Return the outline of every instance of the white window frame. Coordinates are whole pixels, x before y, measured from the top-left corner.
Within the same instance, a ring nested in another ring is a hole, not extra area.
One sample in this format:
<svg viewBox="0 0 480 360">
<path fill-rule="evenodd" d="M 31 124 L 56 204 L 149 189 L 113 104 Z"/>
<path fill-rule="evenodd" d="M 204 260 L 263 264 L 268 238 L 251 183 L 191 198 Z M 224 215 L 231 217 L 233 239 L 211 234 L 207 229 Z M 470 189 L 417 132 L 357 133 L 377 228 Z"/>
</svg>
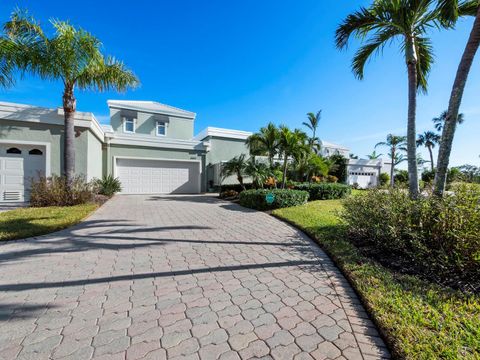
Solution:
<svg viewBox="0 0 480 360">
<path fill-rule="evenodd" d="M 167 135 L 167 123 L 163 121 L 157 121 L 156 124 L 156 135 L 159 136 L 163 137 Z M 164 129 L 164 134 L 160 134 L 158 130 L 159 129 L 161 125 L 160 125 L 161 123 Z"/>
<path fill-rule="evenodd" d="M 124 117 L 123 120 L 123 132 L 126 133 L 135 133 L 136 131 L 136 119 L 132 117 Z M 127 120 L 128 121 L 132 121 L 133 125 L 133 131 L 130 131 L 126 129 Z"/>
</svg>

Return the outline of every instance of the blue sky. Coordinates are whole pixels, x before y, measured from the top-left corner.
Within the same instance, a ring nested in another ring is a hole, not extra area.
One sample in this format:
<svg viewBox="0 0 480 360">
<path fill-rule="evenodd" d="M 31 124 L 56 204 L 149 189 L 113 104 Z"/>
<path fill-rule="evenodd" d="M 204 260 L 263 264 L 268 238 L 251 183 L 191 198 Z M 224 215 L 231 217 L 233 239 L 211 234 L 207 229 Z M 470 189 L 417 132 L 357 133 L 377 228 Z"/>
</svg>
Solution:
<svg viewBox="0 0 480 360">
<path fill-rule="evenodd" d="M 140 77 L 142 87 L 124 94 L 77 92 L 78 111 L 92 111 L 101 122 L 108 122 L 107 99 L 154 100 L 196 112 L 196 133 L 207 125 L 253 131 L 270 121 L 300 128 L 306 113 L 324 109 L 319 131 L 320 138 L 348 146 L 353 153 L 362 156 L 371 153 L 376 142 L 383 141 L 387 133 L 404 134 L 406 128 L 407 84 L 405 66 L 397 44 L 388 47 L 383 55 L 369 62 L 363 82 L 356 80 L 350 70 L 350 61 L 357 44 L 352 44 L 348 51 L 336 51 L 333 40 L 335 28 L 346 15 L 369 1 L 308 0 L 297 1 L 247 0 L 239 2 L 182 0 L 125 2 L 85 0 L 81 2 L 19 0 L 0 2 L 0 21 L 5 22 L 15 6 L 26 8 L 48 28 L 48 18 L 67 20 L 95 34 L 104 43 L 104 52 L 124 61 Z M 429 92 L 427 96 L 421 95 L 418 102 L 418 132 L 433 128 L 430 120 L 446 108 L 451 86 L 472 22 L 469 18 L 460 22 L 455 31 L 432 32 L 436 61 L 429 79 Z M 451 161 L 455 165 L 466 163 L 479 164 L 480 104 L 480 53 L 474 64 L 465 93 L 462 109 L 467 121 L 458 129 Z M 0 100 L 52 107 L 61 106 L 61 84 L 25 77 L 14 88 L 0 91 Z"/>
</svg>

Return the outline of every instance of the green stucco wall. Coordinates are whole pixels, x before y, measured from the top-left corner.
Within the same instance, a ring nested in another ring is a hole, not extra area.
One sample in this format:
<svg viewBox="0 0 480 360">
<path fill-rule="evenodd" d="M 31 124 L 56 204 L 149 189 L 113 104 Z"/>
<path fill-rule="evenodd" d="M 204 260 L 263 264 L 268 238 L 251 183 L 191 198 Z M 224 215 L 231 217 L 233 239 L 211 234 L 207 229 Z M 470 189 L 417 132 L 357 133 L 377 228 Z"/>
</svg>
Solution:
<svg viewBox="0 0 480 360">
<path fill-rule="evenodd" d="M 137 112 L 136 129 L 135 133 L 145 135 L 156 136 L 156 125 L 157 121 L 162 121 L 166 123 L 167 128 L 165 137 L 170 138 L 186 140 L 191 140 L 193 137 L 193 133 L 194 121 L 191 119 L 162 115 L 139 112 Z M 123 121 L 120 109 L 111 108 L 110 111 L 111 126 L 116 133 L 123 134 Z"/>
<path fill-rule="evenodd" d="M 63 126 L 57 125 L 15 121 L 0 119 L 0 140 L 6 141 L 8 140 L 50 143 L 50 165 L 52 174 L 61 174 L 63 167 Z M 75 163 L 75 169 L 77 174 L 82 174 L 90 178 L 97 175 L 90 175 L 89 170 L 94 174 L 101 174 L 101 169 L 98 173 L 98 168 L 93 161 L 94 156 L 101 157 L 101 149 L 93 155 L 91 150 L 95 151 L 99 149 L 94 140 L 99 141 L 95 137 L 88 129 L 82 128 L 77 128 L 79 135 L 75 139 L 76 152 Z M 92 158 L 91 165 L 89 168 L 89 157 Z M 89 152 L 89 142 L 92 144 Z"/>
<path fill-rule="evenodd" d="M 87 156 L 87 169 L 88 179 L 90 180 L 94 178 L 98 178 L 98 179 L 102 178 L 103 174 L 102 143 L 94 134 L 89 131 L 87 135 L 88 135 L 88 140 L 87 147 L 88 151 Z"/>
<path fill-rule="evenodd" d="M 207 156 L 207 165 L 212 165 L 224 161 L 228 161 L 234 157 L 243 154 L 249 155 L 247 146 L 245 144 L 245 140 L 237 139 L 222 138 L 212 137 L 205 139 L 210 142 L 210 150 Z"/>
</svg>

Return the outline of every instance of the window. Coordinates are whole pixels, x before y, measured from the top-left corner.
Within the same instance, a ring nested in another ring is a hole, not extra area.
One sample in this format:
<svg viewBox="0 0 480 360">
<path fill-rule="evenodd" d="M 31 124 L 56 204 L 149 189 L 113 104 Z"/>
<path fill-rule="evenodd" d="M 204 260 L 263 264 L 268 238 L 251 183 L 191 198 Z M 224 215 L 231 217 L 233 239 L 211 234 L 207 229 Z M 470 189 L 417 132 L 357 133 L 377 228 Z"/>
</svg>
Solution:
<svg viewBox="0 0 480 360">
<path fill-rule="evenodd" d="M 41 150 L 37 149 L 33 149 L 29 151 L 29 155 L 43 155 L 43 152 Z"/>
<path fill-rule="evenodd" d="M 164 122 L 157 122 L 156 130 L 157 136 L 165 136 L 166 134 L 166 123 Z"/>
<path fill-rule="evenodd" d="M 135 133 L 135 118 L 130 118 L 124 117 L 124 132 L 129 133 Z"/>
<path fill-rule="evenodd" d="M 13 147 L 8 149 L 7 149 L 6 153 L 9 154 L 20 154 L 22 153 L 20 149 Z"/>
</svg>

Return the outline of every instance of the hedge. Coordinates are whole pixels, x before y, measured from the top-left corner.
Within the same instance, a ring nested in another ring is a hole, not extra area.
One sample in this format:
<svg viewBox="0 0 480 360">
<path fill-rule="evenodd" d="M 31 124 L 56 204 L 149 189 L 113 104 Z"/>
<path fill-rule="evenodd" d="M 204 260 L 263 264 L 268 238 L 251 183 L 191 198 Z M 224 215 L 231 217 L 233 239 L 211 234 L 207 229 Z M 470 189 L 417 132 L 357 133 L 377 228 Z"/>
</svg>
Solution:
<svg viewBox="0 0 480 360">
<path fill-rule="evenodd" d="M 305 191 L 286 189 L 256 189 L 243 191 L 239 195 L 239 202 L 242 206 L 258 210 L 269 210 L 302 205 L 306 203 L 309 197 L 309 193 Z M 271 205 L 266 202 L 266 194 L 273 193 L 275 199 Z"/>
<path fill-rule="evenodd" d="M 231 190 L 235 191 L 239 193 L 243 191 L 243 189 L 241 185 L 239 184 L 223 184 L 225 185 L 220 185 L 220 187 L 219 192 L 222 193 L 226 191 L 231 191 Z M 253 188 L 253 184 L 251 183 L 246 183 L 248 184 L 244 184 L 244 185 L 247 190 Z"/>
<path fill-rule="evenodd" d="M 335 183 L 305 183 L 301 184 L 295 185 L 294 189 L 297 190 L 307 191 L 309 194 L 309 200 L 322 200 L 337 199 L 344 198 L 351 194 L 351 187 L 347 185 L 343 184 Z"/>
</svg>

